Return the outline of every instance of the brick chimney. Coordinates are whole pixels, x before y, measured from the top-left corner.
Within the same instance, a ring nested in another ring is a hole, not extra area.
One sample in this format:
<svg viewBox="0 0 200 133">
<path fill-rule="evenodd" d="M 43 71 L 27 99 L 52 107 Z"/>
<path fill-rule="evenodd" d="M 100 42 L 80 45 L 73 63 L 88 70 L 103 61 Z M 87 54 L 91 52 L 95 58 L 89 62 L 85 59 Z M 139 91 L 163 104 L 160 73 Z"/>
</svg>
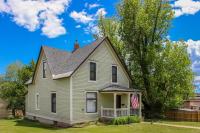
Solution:
<svg viewBox="0 0 200 133">
<path fill-rule="evenodd" d="M 76 40 L 74 44 L 74 48 L 72 52 L 74 52 L 78 49 L 80 48 L 78 41 Z"/>
</svg>

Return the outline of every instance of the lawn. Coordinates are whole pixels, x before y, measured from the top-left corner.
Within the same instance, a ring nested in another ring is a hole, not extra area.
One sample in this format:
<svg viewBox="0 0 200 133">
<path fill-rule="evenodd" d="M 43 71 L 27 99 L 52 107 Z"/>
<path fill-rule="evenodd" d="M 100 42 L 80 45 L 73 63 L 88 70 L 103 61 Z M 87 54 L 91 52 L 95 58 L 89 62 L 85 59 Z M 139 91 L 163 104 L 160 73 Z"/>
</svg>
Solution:
<svg viewBox="0 0 200 133">
<path fill-rule="evenodd" d="M 160 120 L 156 122 L 169 124 L 178 125 L 187 126 L 200 127 L 200 122 L 191 122 L 187 121 L 189 122 L 183 121 L 178 121 L 164 120 Z"/>
<path fill-rule="evenodd" d="M 83 128 L 55 128 L 45 125 L 40 124 L 36 122 L 32 122 L 25 120 L 0 120 L 0 133 L 56 133 L 54 132 L 59 133 L 200 133 L 200 130 L 188 129 L 177 128 L 164 126 L 155 125 L 144 123 L 128 125 L 119 126 L 105 125 L 93 125 L 87 126 Z"/>
</svg>

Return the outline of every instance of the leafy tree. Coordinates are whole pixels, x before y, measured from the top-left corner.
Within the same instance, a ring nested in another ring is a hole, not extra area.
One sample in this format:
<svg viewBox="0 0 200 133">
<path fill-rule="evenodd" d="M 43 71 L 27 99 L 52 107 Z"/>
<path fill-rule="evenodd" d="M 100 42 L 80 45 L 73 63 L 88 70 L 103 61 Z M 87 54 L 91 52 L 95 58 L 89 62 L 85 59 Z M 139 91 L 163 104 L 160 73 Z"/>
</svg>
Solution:
<svg viewBox="0 0 200 133">
<path fill-rule="evenodd" d="M 120 36 L 118 30 L 119 32 L 120 24 L 117 20 L 117 19 L 113 17 L 114 18 L 104 18 L 100 13 L 98 26 L 99 28 L 99 34 L 95 35 L 99 38 L 105 36 L 106 36 L 110 39 L 111 43 L 115 46 L 115 48 L 120 56 L 123 57 L 127 56 L 124 54 L 126 54 L 124 50 L 125 50 L 124 48 L 123 41 L 120 40 Z"/>
<path fill-rule="evenodd" d="M 162 52 L 159 52 L 155 58 L 156 58 L 154 65 L 153 63 L 154 68 L 151 72 L 152 76 L 150 77 L 151 85 L 151 94 L 153 98 L 151 100 L 152 106 L 154 107 L 153 111 L 160 113 L 161 113 L 166 110 L 172 108 L 177 108 L 181 106 L 183 102 L 183 100 L 187 99 L 191 96 L 192 96 L 194 92 L 193 79 L 193 75 L 194 75 L 191 69 L 191 62 L 187 52 L 187 45 L 183 42 L 178 42 L 174 43 L 169 41 L 167 41 L 163 48 Z"/>
<path fill-rule="evenodd" d="M 12 110 L 13 115 L 15 116 L 15 109 L 22 110 L 24 114 L 25 112 L 25 94 L 27 93 L 27 89 L 25 85 L 25 82 L 29 80 L 33 73 L 35 65 L 36 64 L 32 61 L 29 65 L 21 65 L 21 63 L 16 63 L 9 65 L 6 72 L 6 76 L 5 81 L 0 84 L 0 97 L 8 102 L 8 108 Z"/>
<path fill-rule="evenodd" d="M 21 69 L 23 65 L 20 61 L 16 61 L 15 63 L 10 64 L 7 68 L 5 78 L 5 80 L 10 81 L 16 81 L 18 77 L 17 78 L 18 74 L 18 70 L 20 70 Z"/>
<path fill-rule="evenodd" d="M 110 37 L 111 41 L 120 52 L 125 61 L 128 54 L 129 68 L 132 74 L 133 80 L 133 85 L 136 85 L 138 89 L 141 89 L 143 93 L 143 102 L 145 109 L 147 117 L 151 117 L 155 112 L 162 113 L 165 109 L 177 107 L 182 103 L 183 99 L 187 99 L 194 92 L 192 87 L 193 75 L 190 65 L 189 55 L 187 54 L 186 47 L 182 42 L 175 44 L 167 40 L 167 34 L 171 24 L 171 20 L 173 19 L 173 12 L 170 5 L 169 1 L 159 0 L 122 0 L 119 4 L 117 8 L 118 12 L 117 16 L 110 18 L 106 18 L 100 17 L 99 24 L 100 32 L 98 36 L 104 35 Z"/>
</svg>

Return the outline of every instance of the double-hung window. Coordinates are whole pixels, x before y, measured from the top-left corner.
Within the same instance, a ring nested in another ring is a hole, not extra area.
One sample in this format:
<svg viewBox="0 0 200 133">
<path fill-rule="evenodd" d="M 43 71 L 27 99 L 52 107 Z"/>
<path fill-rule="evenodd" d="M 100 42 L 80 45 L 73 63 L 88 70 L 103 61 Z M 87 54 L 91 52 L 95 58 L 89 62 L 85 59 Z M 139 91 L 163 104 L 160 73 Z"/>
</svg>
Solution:
<svg viewBox="0 0 200 133">
<path fill-rule="evenodd" d="M 112 81 L 113 83 L 117 83 L 117 66 L 113 65 L 112 68 Z"/>
<path fill-rule="evenodd" d="M 86 95 L 86 112 L 89 113 L 96 113 L 97 111 L 97 92 L 87 92 Z"/>
<path fill-rule="evenodd" d="M 90 81 L 96 81 L 96 63 L 94 62 L 90 62 Z"/>
<path fill-rule="evenodd" d="M 43 61 L 43 78 L 46 78 L 47 65 L 46 61 Z"/>
<path fill-rule="evenodd" d="M 57 93 L 53 92 L 51 94 L 51 111 L 52 113 L 56 113 L 56 94 Z"/>
<path fill-rule="evenodd" d="M 36 97 L 35 102 L 35 104 L 36 108 L 35 106 L 36 110 L 39 110 L 39 94 L 37 92 L 35 99 Z"/>
</svg>

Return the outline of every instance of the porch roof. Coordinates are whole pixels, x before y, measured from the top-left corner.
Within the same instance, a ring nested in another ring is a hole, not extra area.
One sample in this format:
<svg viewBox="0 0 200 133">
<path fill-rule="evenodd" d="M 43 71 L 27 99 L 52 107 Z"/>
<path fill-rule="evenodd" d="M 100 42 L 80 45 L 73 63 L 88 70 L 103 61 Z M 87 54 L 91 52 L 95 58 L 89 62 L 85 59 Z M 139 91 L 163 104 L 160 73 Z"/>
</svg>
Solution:
<svg viewBox="0 0 200 133">
<path fill-rule="evenodd" d="M 99 92 L 140 92 L 140 90 L 135 89 L 126 87 L 124 86 L 119 85 L 115 84 L 112 84 L 108 85 L 100 89 L 99 88 Z"/>
</svg>

